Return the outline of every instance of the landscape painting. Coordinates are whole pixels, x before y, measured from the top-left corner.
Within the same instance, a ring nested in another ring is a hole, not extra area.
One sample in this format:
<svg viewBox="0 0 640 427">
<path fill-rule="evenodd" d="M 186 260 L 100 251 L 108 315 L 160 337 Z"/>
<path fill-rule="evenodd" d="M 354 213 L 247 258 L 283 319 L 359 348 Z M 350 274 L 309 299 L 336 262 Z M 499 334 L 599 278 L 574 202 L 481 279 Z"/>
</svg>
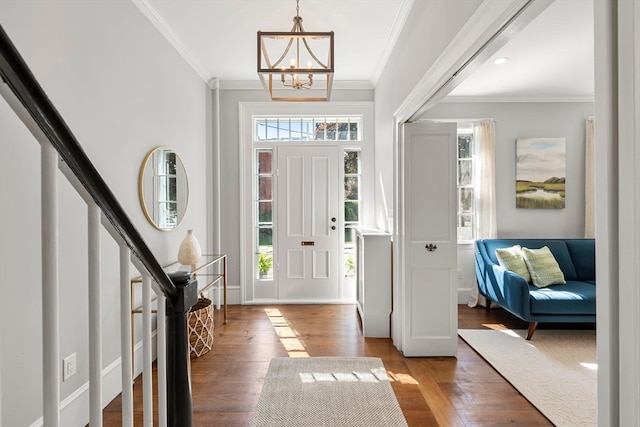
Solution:
<svg viewBox="0 0 640 427">
<path fill-rule="evenodd" d="M 565 208 L 565 183 L 566 171 L 565 138 L 526 138 L 517 140 L 516 153 L 516 208 L 559 209 Z"/>
</svg>

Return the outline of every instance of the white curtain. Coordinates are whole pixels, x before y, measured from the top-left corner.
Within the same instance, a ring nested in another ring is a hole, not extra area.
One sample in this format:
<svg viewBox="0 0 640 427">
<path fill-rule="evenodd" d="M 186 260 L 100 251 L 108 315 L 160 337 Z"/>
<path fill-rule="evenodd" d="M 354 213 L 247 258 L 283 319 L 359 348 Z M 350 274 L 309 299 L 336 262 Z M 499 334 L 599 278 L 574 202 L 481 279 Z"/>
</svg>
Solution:
<svg viewBox="0 0 640 427">
<path fill-rule="evenodd" d="M 497 237 L 497 232 L 495 186 L 495 122 L 489 119 L 474 123 L 474 146 L 475 154 L 474 169 L 475 181 L 475 207 L 476 239 L 491 238 Z M 473 307 L 479 304 L 485 306 L 485 298 L 478 294 L 477 282 L 472 291 L 472 295 L 468 305 Z"/>
<path fill-rule="evenodd" d="M 594 131 L 595 123 L 593 117 L 589 117 L 586 121 L 585 156 L 585 238 L 595 238 L 595 183 L 594 179 L 595 159 Z"/>
</svg>

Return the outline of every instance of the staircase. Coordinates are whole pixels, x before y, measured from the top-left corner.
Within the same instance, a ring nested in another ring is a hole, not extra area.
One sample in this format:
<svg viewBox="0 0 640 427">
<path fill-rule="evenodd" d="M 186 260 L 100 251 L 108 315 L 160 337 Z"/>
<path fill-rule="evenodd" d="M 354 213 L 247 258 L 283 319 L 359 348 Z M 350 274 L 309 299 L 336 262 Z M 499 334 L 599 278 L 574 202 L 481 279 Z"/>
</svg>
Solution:
<svg viewBox="0 0 640 427">
<path fill-rule="evenodd" d="M 167 275 L 56 109 L 47 97 L 2 27 L 0 25 L 0 94 L 40 145 L 41 170 L 42 310 L 42 418 L 31 424 L 56 427 L 61 425 L 61 391 L 62 361 L 60 355 L 60 284 L 58 195 L 59 191 L 57 176 L 61 172 L 86 204 L 88 229 L 88 275 L 89 381 L 88 418 L 81 425 L 102 426 L 103 412 L 103 318 L 101 294 L 107 285 L 101 282 L 101 229 L 105 229 L 119 247 L 120 317 L 112 320 L 120 323 L 120 364 L 122 391 L 122 425 L 133 427 L 134 423 L 131 303 L 131 264 L 143 278 L 143 385 L 144 426 L 154 426 L 153 413 L 157 409 L 157 426 L 192 426 L 192 405 L 187 328 L 187 313 L 197 299 L 197 283 L 186 271 Z M 154 408 L 152 373 L 153 338 L 151 306 L 154 292 L 157 297 L 157 408 Z M 0 415 L 9 408 L 0 408 Z"/>
</svg>

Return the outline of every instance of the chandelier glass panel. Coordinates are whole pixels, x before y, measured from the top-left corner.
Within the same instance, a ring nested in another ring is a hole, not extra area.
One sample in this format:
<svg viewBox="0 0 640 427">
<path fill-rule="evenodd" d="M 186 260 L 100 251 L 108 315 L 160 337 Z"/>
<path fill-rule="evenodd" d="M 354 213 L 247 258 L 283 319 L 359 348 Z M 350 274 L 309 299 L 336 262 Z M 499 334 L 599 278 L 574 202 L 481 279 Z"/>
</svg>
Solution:
<svg viewBox="0 0 640 427">
<path fill-rule="evenodd" d="M 258 53 L 258 74 L 264 87 L 269 93 L 272 100 L 281 101 L 329 101 L 333 81 L 334 63 L 334 32 L 305 32 L 302 23 L 302 19 L 299 15 L 299 5 L 297 0 L 296 15 L 293 19 L 294 24 L 290 32 L 276 32 L 258 31 L 257 35 Z"/>
</svg>

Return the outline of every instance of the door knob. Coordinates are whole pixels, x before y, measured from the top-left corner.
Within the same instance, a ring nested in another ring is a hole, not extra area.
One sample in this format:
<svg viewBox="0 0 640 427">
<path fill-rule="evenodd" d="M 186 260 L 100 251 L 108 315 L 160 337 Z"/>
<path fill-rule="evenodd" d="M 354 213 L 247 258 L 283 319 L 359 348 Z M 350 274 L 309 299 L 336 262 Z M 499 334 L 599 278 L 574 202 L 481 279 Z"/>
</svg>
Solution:
<svg viewBox="0 0 640 427">
<path fill-rule="evenodd" d="M 331 226 L 332 231 L 333 230 L 337 229 L 336 228 L 335 224 L 334 226 Z"/>
<path fill-rule="evenodd" d="M 425 247 L 427 251 L 432 252 L 436 250 L 437 249 L 437 245 L 433 244 L 434 243 L 430 243 L 425 246 Z"/>
<path fill-rule="evenodd" d="M 331 222 L 336 222 L 336 218 L 334 217 L 332 217 L 331 220 Z"/>
</svg>

